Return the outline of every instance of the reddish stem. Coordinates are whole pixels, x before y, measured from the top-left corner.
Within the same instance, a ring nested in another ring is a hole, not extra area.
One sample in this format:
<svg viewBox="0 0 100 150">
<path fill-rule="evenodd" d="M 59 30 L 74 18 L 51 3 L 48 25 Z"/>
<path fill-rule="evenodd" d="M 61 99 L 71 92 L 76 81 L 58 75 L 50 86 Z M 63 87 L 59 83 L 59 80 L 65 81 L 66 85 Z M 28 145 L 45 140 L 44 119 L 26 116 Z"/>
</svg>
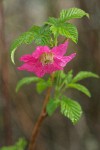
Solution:
<svg viewBox="0 0 100 150">
<path fill-rule="evenodd" d="M 31 140 L 29 145 L 29 149 L 27 150 L 35 150 L 35 144 L 37 137 L 37 136 L 39 132 L 40 127 L 43 121 L 46 117 L 47 115 L 46 110 L 46 106 L 49 100 L 52 87 L 49 87 L 47 91 L 46 97 L 45 97 L 43 105 L 42 110 L 38 119 L 33 129 Z M 53 83 L 53 78 L 54 78 L 52 74 L 51 79 Z"/>
</svg>

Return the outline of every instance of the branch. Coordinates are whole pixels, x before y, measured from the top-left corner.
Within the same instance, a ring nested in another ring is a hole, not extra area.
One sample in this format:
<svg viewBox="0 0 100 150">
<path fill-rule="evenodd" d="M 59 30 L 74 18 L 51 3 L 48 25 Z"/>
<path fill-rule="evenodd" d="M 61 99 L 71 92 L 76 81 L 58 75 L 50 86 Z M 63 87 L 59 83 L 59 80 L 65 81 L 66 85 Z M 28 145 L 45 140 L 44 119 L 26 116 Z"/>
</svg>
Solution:
<svg viewBox="0 0 100 150">
<path fill-rule="evenodd" d="M 35 144 L 37 137 L 37 136 L 39 132 L 40 127 L 43 121 L 47 116 L 46 110 L 46 106 L 49 100 L 51 91 L 52 90 L 52 86 L 48 88 L 46 96 L 44 100 L 44 101 L 43 105 L 42 110 L 38 119 L 33 129 L 31 140 L 29 145 L 29 149 L 27 150 L 35 150 Z M 54 79 L 54 75 L 52 73 L 51 77 L 51 81 L 52 83 Z"/>
</svg>

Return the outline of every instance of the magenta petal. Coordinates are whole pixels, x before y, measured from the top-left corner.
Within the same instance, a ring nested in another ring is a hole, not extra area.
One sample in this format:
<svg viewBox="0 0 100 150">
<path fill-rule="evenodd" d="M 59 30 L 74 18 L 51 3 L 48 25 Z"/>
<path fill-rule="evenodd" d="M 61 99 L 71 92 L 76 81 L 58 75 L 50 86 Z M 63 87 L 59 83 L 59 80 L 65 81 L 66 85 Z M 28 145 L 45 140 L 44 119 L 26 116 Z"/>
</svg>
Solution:
<svg viewBox="0 0 100 150">
<path fill-rule="evenodd" d="M 61 58 L 61 63 L 59 63 L 61 67 L 62 66 L 63 67 L 69 62 L 76 56 L 76 53 L 74 53 L 68 56 L 65 56 Z"/>
<path fill-rule="evenodd" d="M 34 52 L 33 51 L 32 55 L 28 54 L 24 55 L 19 59 L 25 63 L 21 66 L 17 68 L 20 70 L 25 70 L 31 72 L 35 74 L 39 77 L 43 77 L 46 73 L 52 74 L 51 73 L 58 70 L 63 70 L 63 67 L 70 61 L 75 57 L 76 53 L 74 53 L 68 56 L 63 56 L 66 52 L 66 50 L 68 46 L 68 42 L 67 40 L 64 44 L 60 44 L 60 45 L 53 48 L 52 47 L 52 51 L 48 46 L 38 46 Z M 43 57 L 44 56 L 44 58 L 43 59 L 47 61 L 47 63 L 43 63 L 43 61 L 41 61 L 41 56 Z M 46 55 L 42 55 L 44 53 L 49 53 Z M 51 53 L 53 53 L 53 57 L 52 55 Z M 48 60 L 49 59 L 51 60 Z"/>
<path fill-rule="evenodd" d="M 25 70 L 30 72 L 34 72 L 34 68 L 38 62 L 38 59 L 34 59 L 33 57 L 33 60 L 30 60 L 23 64 L 23 65 L 17 68 L 20 70 Z"/>
<path fill-rule="evenodd" d="M 38 58 L 39 58 L 40 55 L 45 52 L 50 52 L 50 50 L 48 46 L 38 46 L 34 52 L 32 54 L 33 57 Z"/>
<path fill-rule="evenodd" d="M 27 54 L 25 56 L 24 54 L 21 58 L 20 56 L 20 61 L 26 62 L 34 60 L 35 59 L 31 56 L 33 55 Z"/>
<path fill-rule="evenodd" d="M 46 73 L 51 73 L 58 70 L 62 70 L 62 67 L 58 65 L 60 64 L 57 64 L 55 61 L 53 64 L 46 65 L 44 68 L 46 71 Z"/>
<path fill-rule="evenodd" d="M 40 78 L 44 76 L 46 72 L 44 72 L 46 71 L 42 69 L 44 68 L 39 68 L 42 70 L 39 70 L 35 71 L 35 73 L 39 78 L 40 76 Z"/>
<path fill-rule="evenodd" d="M 38 77 L 43 77 L 46 72 L 46 71 L 40 62 L 39 62 L 34 66 L 33 71 Z"/>
<path fill-rule="evenodd" d="M 62 56 L 65 54 L 68 46 L 68 39 L 64 44 L 60 44 L 60 45 L 53 48 L 52 51 L 55 55 Z"/>
<path fill-rule="evenodd" d="M 19 70 L 25 70 L 31 72 L 33 72 L 33 66 L 30 65 L 26 63 L 21 66 L 16 68 Z"/>
</svg>

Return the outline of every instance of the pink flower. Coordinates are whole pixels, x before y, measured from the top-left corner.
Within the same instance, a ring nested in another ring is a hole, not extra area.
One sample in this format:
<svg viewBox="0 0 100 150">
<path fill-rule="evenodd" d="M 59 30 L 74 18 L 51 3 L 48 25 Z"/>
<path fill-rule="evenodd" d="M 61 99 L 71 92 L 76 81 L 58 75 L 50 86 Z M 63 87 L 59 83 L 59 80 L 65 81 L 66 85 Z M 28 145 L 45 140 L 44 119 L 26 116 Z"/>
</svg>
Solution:
<svg viewBox="0 0 100 150">
<path fill-rule="evenodd" d="M 55 71 L 59 70 L 63 70 L 63 67 L 65 67 L 65 65 L 75 57 L 76 53 L 74 53 L 68 56 L 63 56 L 66 52 L 68 45 L 68 41 L 67 41 L 63 44 L 58 45 L 60 46 L 56 46 L 51 49 L 47 46 L 38 46 L 35 51 L 31 54 L 27 54 L 21 57 L 20 60 L 21 61 L 22 61 L 25 63 L 21 66 L 17 68 L 20 70 L 24 70 L 35 73 L 38 77 L 43 77 L 46 73 L 50 73 L 49 74 Z"/>
</svg>

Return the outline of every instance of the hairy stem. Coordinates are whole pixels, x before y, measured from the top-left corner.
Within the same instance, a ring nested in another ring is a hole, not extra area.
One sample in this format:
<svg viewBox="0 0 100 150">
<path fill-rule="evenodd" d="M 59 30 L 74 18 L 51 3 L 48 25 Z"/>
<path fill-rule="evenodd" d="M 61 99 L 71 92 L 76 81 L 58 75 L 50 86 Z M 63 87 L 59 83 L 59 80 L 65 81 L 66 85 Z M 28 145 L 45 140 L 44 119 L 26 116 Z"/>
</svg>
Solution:
<svg viewBox="0 0 100 150">
<path fill-rule="evenodd" d="M 52 87 L 52 86 L 48 88 L 46 96 L 44 100 L 44 101 L 43 105 L 42 110 L 38 119 L 33 129 L 32 134 L 31 140 L 29 146 L 28 150 L 35 150 L 35 144 L 37 137 L 37 136 L 39 132 L 40 127 L 43 121 L 46 117 L 47 115 L 46 110 L 46 106 L 49 100 Z M 52 73 L 51 78 L 52 83 L 53 82 L 54 76 Z"/>
</svg>

